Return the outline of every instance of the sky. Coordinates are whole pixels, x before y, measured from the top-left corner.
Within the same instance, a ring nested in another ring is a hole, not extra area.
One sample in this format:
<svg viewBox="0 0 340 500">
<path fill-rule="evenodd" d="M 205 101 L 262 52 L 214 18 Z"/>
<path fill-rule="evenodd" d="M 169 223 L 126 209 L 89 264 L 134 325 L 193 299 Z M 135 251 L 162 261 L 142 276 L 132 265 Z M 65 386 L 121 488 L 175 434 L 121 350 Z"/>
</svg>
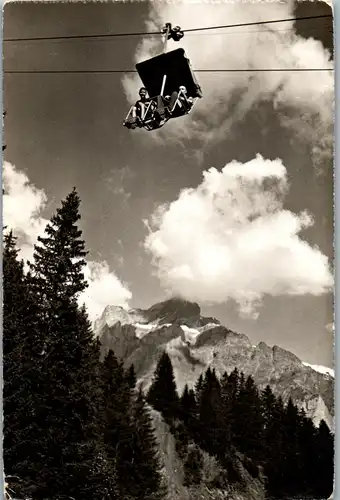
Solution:
<svg viewBox="0 0 340 500">
<path fill-rule="evenodd" d="M 159 132 L 129 131 L 121 125 L 141 86 L 138 75 L 129 73 L 75 73 L 43 74 L 38 71 L 130 70 L 138 62 L 162 51 L 159 38 L 148 36 L 126 36 L 109 38 L 4 42 L 4 67 L 5 150 L 3 170 L 5 193 L 3 200 L 4 221 L 18 234 L 22 258 L 30 258 L 34 243 L 54 211 L 75 185 L 81 199 L 81 227 L 89 251 L 86 275 L 90 285 L 84 297 L 92 320 L 109 304 L 145 308 L 174 294 L 199 303 L 203 314 L 216 317 L 228 327 L 248 336 L 255 343 L 261 340 L 290 350 L 308 363 L 333 366 L 333 263 L 333 72 L 245 72 L 195 73 L 204 93 L 189 116 L 170 121 Z M 168 21 L 187 29 L 333 13 L 325 2 L 294 4 L 291 0 L 273 3 L 144 2 L 104 3 L 39 2 L 7 3 L 3 9 L 4 39 L 156 31 Z M 180 43 L 169 42 L 168 51 L 183 46 L 194 69 L 333 68 L 332 18 L 185 33 Z M 35 71 L 39 73 L 14 74 L 5 71 Z"/>
</svg>

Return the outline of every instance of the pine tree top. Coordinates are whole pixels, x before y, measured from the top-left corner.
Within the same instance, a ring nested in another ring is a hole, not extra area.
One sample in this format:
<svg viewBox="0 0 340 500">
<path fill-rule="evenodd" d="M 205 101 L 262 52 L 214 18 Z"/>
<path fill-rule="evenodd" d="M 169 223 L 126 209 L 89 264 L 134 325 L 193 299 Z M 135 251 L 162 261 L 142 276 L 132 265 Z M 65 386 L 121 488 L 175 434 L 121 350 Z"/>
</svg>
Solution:
<svg viewBox="0 0 340 500">
<path fill-rule="evenodd" d="M 84 277 L 82 270 L 86 263 L 84 258 L 88 253 L 85 248 L 85 241 L 81 238 L 82 233 L 77 224 L 81 217 L 79 212 L 80 200 L 75 187 L 62 203 L 62 205 L 51 218 L 45 229 L 44 235 L 38 237 L 38 242 L 34 248 L 34 261 L 30 266 L 33 275 L 37 284 L 37 293 L 41 294 L 43 300 L 51 300 L 52 297 L 62 299 L 76 299 L 77 295 L 86 289 L 88 285 Z"/>
</svg>

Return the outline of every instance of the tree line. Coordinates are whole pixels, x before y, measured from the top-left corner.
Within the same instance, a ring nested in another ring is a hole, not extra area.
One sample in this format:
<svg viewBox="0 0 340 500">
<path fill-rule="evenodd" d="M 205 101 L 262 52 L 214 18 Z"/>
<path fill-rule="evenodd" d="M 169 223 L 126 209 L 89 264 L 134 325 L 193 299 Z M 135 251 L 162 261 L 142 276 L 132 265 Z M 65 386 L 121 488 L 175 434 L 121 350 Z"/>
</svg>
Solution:
<svg viewBox="0 0 340 500">
<path fill-rule="evenodd" d="M 162 414 L 176 438 L 178 452 L 183 457 L 186 485 L 199 485 L 202 477 L 202 451 L 216 458 L 224 471 L 215 486 L 220 488 L 239 480 L 231 461 L 237 449 L 248 458 L 248 468 L 255 477 L 263 469 L 268 495 L 274 498 L 291 498 L 295 497 L 326 498 L 333 490 L 333 437 L 324 421 L 318 429 L 291 401 L 284 405 L 281 398 L 274 396 L 269 386 L 260 393 L 251 377 L 246 378 L 236 370 L 219 378 L 209 369 L 198 380 L 194 388 L 185 387 L 182 396 L 178 395 L 170 358 L 166 353 L 162 354 L 155 369 L 154 379 L 146 396 L 137 385 L 133 366 L 126 368 L 111 350 L 101 359 L 100 341 L 93 334 L 85 306 L 79 308 L 78 297 L 87 287 L 83 271 L 87 253 L 79 224 L 80 199 L 74 188 L 56 211 L 34 248 L 32 262 L 25 263 L 20 259 L 16 238 L 10 230 L 4 232 L 3 273 L 3 451 L 5 476 L 18 497 L 40 500 L 72 499 L 77 500 L 161 500 L 167 496 L 149 405 Z"/>
<path fill-rule="evenodd" d="M 333 491 L 334 457 L 334 438 L 323 419 L 317 428 L 312 420 L 290 400 L 284 405 L 281 396 L 275 396 L 269 384 L 263 391 L 259 391 L 252 376 L 246 377 L 235 368 L 229 375 L 225 372 L 220 379 L 210 367 L 198 379 L 195 386 L 190 389 L 185 385 L 182 395 L 178 396 L 172 364 L 168 355 L 165 351 L 159 360 L 153 381 L 147 395 L 147 399 L 154 408 L 161 412 L 171 427 L 179 443 L 179 450 L 187 449 L 185 467 L 188 484 L 199 484 L 202 476 L 202 455 L 199 450 L 204 450 L 217 459 L 226 472 L 226 477 L 220 481 L 239 482 L 231 459 L 237 450 L 248 458 L 248 469 L 253 477 L 257 477 L 261 470 L 264 475 L 268 498 L 290 499 L 294 498 L 327 499 Z"/>
</svg>

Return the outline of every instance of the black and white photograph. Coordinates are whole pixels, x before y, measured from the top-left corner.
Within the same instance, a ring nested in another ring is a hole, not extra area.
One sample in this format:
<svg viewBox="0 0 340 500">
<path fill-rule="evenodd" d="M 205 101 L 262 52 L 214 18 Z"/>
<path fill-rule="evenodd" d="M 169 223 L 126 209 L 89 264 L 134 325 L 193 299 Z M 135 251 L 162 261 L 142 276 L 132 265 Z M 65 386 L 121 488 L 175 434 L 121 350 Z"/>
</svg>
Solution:
<svg viewBox="0 0 340 500">
<path fill-rule="evenodd" d="M 2 264 L 3 440 L 3 492 L 5 500 L 334 500 L 336 492 L 334 458 L 335 427 L 334 272 L 334 130 L 335 100 L 333 7 L 330 0 L 207 0 L 31 1 L 8 1 L 3 5 L 2 170 L 3 244 Z"/>
</svg>

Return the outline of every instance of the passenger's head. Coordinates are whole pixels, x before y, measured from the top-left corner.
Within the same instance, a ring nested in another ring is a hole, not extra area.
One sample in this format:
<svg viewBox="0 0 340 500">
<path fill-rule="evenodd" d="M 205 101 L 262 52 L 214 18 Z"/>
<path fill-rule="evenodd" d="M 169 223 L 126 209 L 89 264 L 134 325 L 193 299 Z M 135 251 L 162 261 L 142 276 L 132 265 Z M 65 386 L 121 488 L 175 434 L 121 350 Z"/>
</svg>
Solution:
<svg viewBox="0 0 340 500">
<path fill-rule="evenodd" d="M 146 88 L 142 87 L 139 91 L 139 94 L 141 98 L 146 98 L 147 94 L 147 92 Z"/>
<path fill-rule="evenodd" d="M 179 89 L 182 93 L 186 93 L 187 91 L 186 87 L 184 86 L 180 86 Z"/>
</svg>

